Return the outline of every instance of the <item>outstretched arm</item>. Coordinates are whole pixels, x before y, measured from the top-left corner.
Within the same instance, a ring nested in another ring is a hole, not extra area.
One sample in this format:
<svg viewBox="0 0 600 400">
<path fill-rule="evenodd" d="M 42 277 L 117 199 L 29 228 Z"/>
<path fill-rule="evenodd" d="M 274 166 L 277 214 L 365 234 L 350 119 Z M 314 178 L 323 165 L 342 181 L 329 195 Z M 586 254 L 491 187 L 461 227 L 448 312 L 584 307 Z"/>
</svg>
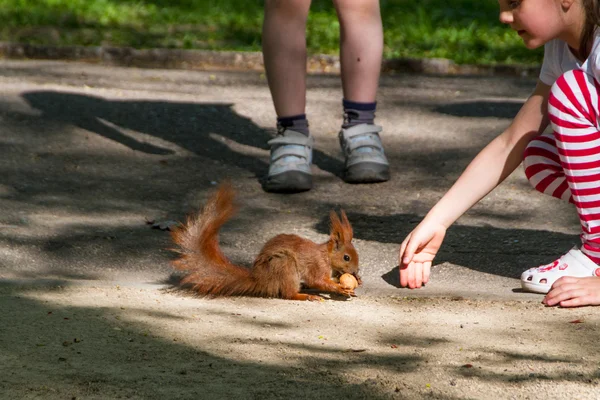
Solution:
<svg viewBox="0 0 600 400">
<path fill-rule="evenodd" d="M 399 254 L 400 264 L 400 278 L 401 286 L 413 288 L 417 288 L 428 281 L 431 264 L 441 245 L 447 228 L 463 214 L 491 191 L 512 173 L 521 162 L 524 149 L 531 139 L 541 133 L 548 126 L 547 111 L 547 102 L 550 86 L 538 81 L 535 90 L 522 107 L 510 126 L 483 149 L 469 165 L 456 182 L 435 206 L 429 212 L 424 219 L 407 237 L 402 243 Z"/>
</svg>

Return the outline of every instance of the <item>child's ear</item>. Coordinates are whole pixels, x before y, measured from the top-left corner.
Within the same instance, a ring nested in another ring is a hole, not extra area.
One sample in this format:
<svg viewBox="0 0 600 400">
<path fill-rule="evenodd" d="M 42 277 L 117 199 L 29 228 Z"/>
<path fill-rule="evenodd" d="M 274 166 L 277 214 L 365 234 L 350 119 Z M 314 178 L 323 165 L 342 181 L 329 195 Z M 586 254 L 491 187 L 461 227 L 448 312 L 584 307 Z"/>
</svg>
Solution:
<svg viewBox="0 0 600 400">
<path fill-rule="evenodd" d="M 565 11 L 569 10 L 572 6 L 575 0 L 561 0 L 561 6 L 564 11 Z"/>
<path fill-rule="evenodd" d="M 332 210 L 330 213 L 330 236 L 336 247 L 338 250 L 345 241 L 345 232 L 344 227 L 338 216 L 336 212 Z"/>
</svg>

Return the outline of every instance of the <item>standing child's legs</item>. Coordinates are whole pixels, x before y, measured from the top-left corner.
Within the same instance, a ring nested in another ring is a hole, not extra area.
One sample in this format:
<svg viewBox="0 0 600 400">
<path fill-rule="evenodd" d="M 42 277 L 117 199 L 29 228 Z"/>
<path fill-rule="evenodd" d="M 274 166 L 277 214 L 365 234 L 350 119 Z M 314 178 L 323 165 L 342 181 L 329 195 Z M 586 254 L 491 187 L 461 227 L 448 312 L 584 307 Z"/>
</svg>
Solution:
<svg viewBox="0 0 600 400">
<path fill-rule="evenodd" d="M 582 232 L 581 236 L 582 244 L 581 251 L 571 251 L 565 257 L 570 254 L 575 259 L 560 259 L 549 265 L 526 271 L 521 278 L 525 285 L 539 285 L 547 290 L 556 279 L 562 276 L 591 276 L 599 274 L 600 254 L 600 133 L 598 125 L 599 106 L 598 101 L 599 85 L 593 78 L 578 69 L 566 73 L 559 78 L 553 86 L 549 98 L 548 110 L 554 134 L 542 135 L 531 142 L 526 149 L 524 163 L 526 175 L 537 190 L 571 202 L 575 204 L 581 222 Z"/>
<path fill-rule="evenodd" d="M 383 29 L 378 0 L 333 0 L 340 23 L 340 56 L 343 92 L 345 100 L 362 103 L 372 103 L 376 101 L 383 51 Z"/>
<path fill-rule="evenodd" d="M 383 52 L 383 30 L 378 0 L 333 0 L 340 23 L 340 55 L 343 92 L 344 122 L 340 135 L 340 141 L 346 157 L 344 178 L 347 182 L 360 183 L 381 182 L 389 179 L 389 168 L 379 136 L 382 127 L 374 125 L 377 92 Z"/>
<path fill-rule="evenodd" d="M 268 176 L 264 184 L 264 190 L 278 192 L 291 192 L 307 190 L 312 187 L 312 177 L 310 167 L 312 155 L 312 139 L 309 134 L 308 124 L 305 113 L 306 92 L 306 22 L 311 0 L 265 0 L 265 7 L 262 42 L 265 69 L 278 120 L 278 128 L 281 135 L 269 142 L 271 149 L 271 158 Z"/>
<path fill-rule="evenodd" d="M 265 8 L 262 39 L 264 62 L 270 91 L 272 96 L 277 117 L 292 117 L 297 115 L 304 114 L 306 98 L 306 23 L 311 0 L 265 0 Z"/>
</svg>

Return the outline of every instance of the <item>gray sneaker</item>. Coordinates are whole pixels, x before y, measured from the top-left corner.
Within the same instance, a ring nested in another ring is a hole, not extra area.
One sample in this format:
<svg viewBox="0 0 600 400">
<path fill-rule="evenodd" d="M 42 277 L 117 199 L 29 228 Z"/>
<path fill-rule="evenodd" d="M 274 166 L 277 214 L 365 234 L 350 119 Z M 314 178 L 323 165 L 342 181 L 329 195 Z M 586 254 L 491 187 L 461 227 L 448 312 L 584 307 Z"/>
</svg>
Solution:
<svg viewBox="0 0 600 400">
<path fill-rule="evenodd" d="M 268 142 L 271 148 L 270 159 L 270 163 L 268 175 L 263 183 L 264 190 L 268 192 L 285 192 L 289 193 L 306 191 L 312 189 L 312 174 L 311 169 L 313 140 L 312 135 L 308 137 L 302 133 L 287 129 Z"/>
<path fill-rule="evenodd" d="M 345 156 L 345 166 L 343 180 L 349 183 L 370 183 L 383 182 L 390 179 L 389 164 L 384 152 L 383 146 L 378 133 L 382 131 L 381 126 L 370 124 L 360 124 L 340 131 L 339 136 L 340 144 Z"/>
</svg>

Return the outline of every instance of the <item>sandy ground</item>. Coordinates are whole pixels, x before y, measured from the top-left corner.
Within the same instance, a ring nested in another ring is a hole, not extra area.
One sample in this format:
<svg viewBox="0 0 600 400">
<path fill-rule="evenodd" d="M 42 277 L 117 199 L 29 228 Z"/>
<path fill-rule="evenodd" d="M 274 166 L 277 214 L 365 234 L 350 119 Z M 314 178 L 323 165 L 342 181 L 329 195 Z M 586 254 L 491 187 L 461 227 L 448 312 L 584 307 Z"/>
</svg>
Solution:
<svg viewBox="0 0 600 400">
<path fill-rule="evenodd" d="M 256 299 L 236 299 L 202 300 L 164 289 L 127 287 L 54 287 L 41 290 L 21 287 L 5 288 L 1 291 L 3 327 L 0 388 L 5 398 L 107 399 L 112 398 L 160 399 L 171 398 L 221 398 L 266 399 L 289 398 L 416 399 L 425 398 L 448 399 L 479 398 L 526 399 L 530 398 L 595 399 L 600 391 L 600 374 L 598 368 L 600 352 L 595 344 L 600 318 L 593 309 L 567 310 L 541 308 L 537 302 L 480 300 L 461 298 L 355 298 L 350 301 L 329 301 L 310 303 Z"/>
<path fill-rule="evenodd" d="M 382 77 L 377 120 L 384 128 L 383 138 L 392 167 L 392 180 L 380 185 L 346 185 L 339 178 L 342 162 L 336 135 L 341 116 L 341 92 L 338 76 L 313 76 L 309 79 L 308 112 L 315 137 L 315 189 L 292 197 L 264 193 L 257 181 L 267 170 L 268 152 L 266 142 L 273 134 L 274 114 L 264 76 L 256 73 L 198 72 L 114 68 L 57 62 L 0 61 L 0 293 L 0 398 L 80 399 L 153 398 L 260 399 L 282 398 L 593 399 L 600 398 L 600 355 L 596 345 L 600 315 L 595 307 L 573 310 L 542 307 L 540 296 L 519 291 L 518 277 L 524 269 L 548 262 L 578 243 L 578 219 L 572 207 L 533 192 L 519 170 L 450 229 L 433 271 L 432 283 L 418 292 L 397 288 L 396 260 L 399 244 L 481 148 L 506 126 L 535 83 L 531 79 L 400 75 Z M 179 220 L 202 203 L 218 183 L 230 179 L 243 200 L 239 215 L 222 230 L 223 249 L 232 260 L 248 265 L 267 239 L 279 233 L 296 233 L 320 242 L 326 239 L 329 209 L 344 207 L 354 228 L 364 284 L 355 299 L 306 303 L 267 299 L 199 299 L 173 288 L 169 232 L 151 228 L 147 221 Z"/>
</svg>

